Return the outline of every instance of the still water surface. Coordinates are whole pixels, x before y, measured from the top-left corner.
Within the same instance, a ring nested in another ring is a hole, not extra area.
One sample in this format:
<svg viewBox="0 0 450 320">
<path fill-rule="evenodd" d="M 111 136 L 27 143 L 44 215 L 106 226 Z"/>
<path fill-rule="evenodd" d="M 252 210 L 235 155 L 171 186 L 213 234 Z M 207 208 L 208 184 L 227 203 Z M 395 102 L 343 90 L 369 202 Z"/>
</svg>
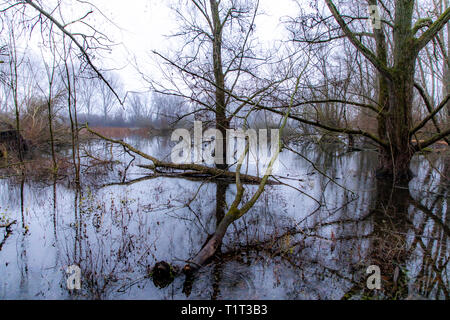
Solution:
<svg viewBox="0 0 450 320">
<path fill-rule="evenodd" d="M 185 276 L 179 275 L 165 288 L 158 288 L 147 275 L 157 261 L 167 261 L 179 269 L 199 251 L 233 200 L 236 192 L 235 185 L 214 181 L 197 181 L 168 177 L 145 177 L 150 171 L 137 166 L 148 162 L 138 158 L 134 160 L 120 148 L 109 146 L 102 142 L 93 142 L 85 146 L 86 151 L 100 158 L 121 161 L 101 165 L 91 160 L 84 159 L 81 190 L 74 187 L 69 178 L 54 182 L 13 178 L 0 180 L 0 219 L 18 220 L 8 231 L 0 229 L 0 299 L 420 299 L 449 299 L 450 184 L 450 160 L 442 155 L 417 156 L 411 167 L 416 176 L 407 186 L 393 186 L 375 179 L 376 153 L 372 151 L 348 153 L 335 147 L 295 146 L 307 159 L 284 150 L 281 154 L 281 163 L 275 174 L 285 184 L 269 186 L 251 211 L 229 228 L 222 247 L 220 257 L 201 269 L 192 283 L 185 283 Z M 130 137 L 127 142 L 160 159 L 170 160 L 171 143 L 167 137 L 142 138 Z M 67 290 L 65 269 L 72 264 L 80 265 L 82 289 L 74 292 Z M 366 285 L 366 270 L 372 264 L 381 268 L 382 286 L 381 290 L 369 290 Z M 257 186 L 245 186 L 250 194 Z M 249 173 L 255 173 L 256 168 L 248 168 Z"/>
</svg>

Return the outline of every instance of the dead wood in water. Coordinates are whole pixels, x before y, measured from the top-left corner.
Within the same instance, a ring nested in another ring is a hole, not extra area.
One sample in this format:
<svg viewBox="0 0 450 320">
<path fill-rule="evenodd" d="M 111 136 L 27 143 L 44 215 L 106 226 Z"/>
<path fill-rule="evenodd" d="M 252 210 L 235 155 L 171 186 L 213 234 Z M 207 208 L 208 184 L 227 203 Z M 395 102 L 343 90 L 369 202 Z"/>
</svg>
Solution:
<svg viewBox="0 0 450 320">
<path fill-rule="evenodd" d="M 165 162 L 160 160 L 137 149 L 121 140 L 112 139 L 104 136 L 88 127 L 85 127 L 87 131 L 95 135 L 104 140 L 112 143 L 121 145 L 128 150 L 148 160 L 152 161 L 153 165 L 140 165 L 140 167 L 153 170 L 160 168 L 188 171 L 190 172 L 181 173 L 176 177 L 200 177 L 220 179 L 220 178 L 229 180 L 234 182 L 236 178 L 236 172 L 229 171 L 217 168 L 196 164 L 178 164 L 170 162 Z M 240 179 L 242 183 L 251 184 L 260 184 L 264 179 L 252 175 L 240 174 Z M 273 185 L 280 183 L 271 180 L 267 180 L 266 184 Z"/>
<path fill-rule="evenodd" d="M 152 161 L 154 165 L 155 172 L 158 167 L 162 167 L 176 169 L 197 171 L 215 176 L 227 175 L 235 177 L 236 185 L 236 194 L 234 200 L 226 213 L 217 226 L 215 233 L 208 239 L 206 243 L 190 262 L 184 266 L 183 270 L 186 275 L 186 285 L 183 291 L 188 295 L 191 287 L 189 284 L 193 274 L 203 265 L 213 257 L 220 247 L 229 226 L 248 212 L 255 204 L 264 191 L 272 172 L 274 164 L 278 157 L 281 150 L 281 133 L 286 126 L 287 122 L 293 103 L 295 95 L 299 88 L 300 79 L 306 69 L 306 67 L 299 75 L 296 82 L 295 89 L 291 97 L 289 109 L 282 119 L 282 123 L 279 130 L 278 142 L 278 146 L 274 151 L 270 161 L 262 178 L 253 177 L 252 179 L 260 179 L 257 189 L 250 198 L 250 199 L 243 203 L 245 188 L 243 184 L 243 178 L 246 176 L 241 174 L 241 168 L 250 148 L 248 140 L 246 144 L 245 150 L 238 160 L 235 173 L 216 168 L 212 168 L 195 164 L 176 164 L 163 162 L 142 152 L 123 142 L 107 138 L 91 130 L 86 126 L 88 131 L 108 141 L 119 144 L 133 152 Z"/>
<path fill-rule="evenodd" d="M 200 173 L 196 172 L 176 172 L 172 173 L 168 172 L 161 173 L 157 172 L 150 175 L 146 175 L 135 179 L 117 182 L 112 182 L 103 184 L 99 186 L 101 188 L 113 186 L 127 186 L 146 181 L 158 178 L 162 178 L 182 179 L 195 182 L 203 182 L 207 181 L 211 182 L 231 183 L 230 184 L 234 183 L 234 179 L 227 177 L 216 177 L 208 175 L 204 175 Z M 249 185 L 258 185 L 258 182 L 247 181 L 246 184 Z M 273 185 L 280 185 L 283 183 L 276 182 L 272 182 Z"/>
<path fill-rule="evenodd" d="M 227 230 L 229 225 L 237 219 L 234 215 L 227 214 L 222 220 L 219 224 L 214 234 L 209 239 L 203 247 L 189 263 L 184 266 L 183 271 L 186 275 L 190 276 L 194 273 L 211 259 L 215 254 L 222 243 L 222 240 Z"/>
<path fill-rule="evenodd" d="M 231 183 L 235 183 L 236 174 L 235 172 L 209 167 L 199 165 L 202 168 L 191 168 L 185 167 L 179 170 L 188 170 L 190 171 L 178 172 L 171 172 L 157 173 L 156 175 L 167 177 L 178 178 L 185 178 L 191 180 L 198 181 L 202 181 L 206 179 L 215 180 L 219 180 Z M 242 174 L 241 177 L 241 182 L 248 184 L 258 185 L 261 181 L 263 179 L 255 176 Z M 163 167 L 173 169 L 180 169 L 175 167 L 178 164 L 164 163 L 168 166 L 161 166 Z M 155 166 L 149 165 L 139 165 L 139 167 L 155 170 Z M 266 184 L 271 185 L 278 185 L 281 183 L 276 181 L 271 180 Z"/>
<path fill-rule="evenodd" d="M 270 162 L 262 179 L 257 189 L 247 202 L 242 203 L 245 189 L 241 180 L 242 176 L 240 172 L 245 157 L 249 151 L 249 143 L 247 142 L 245 151 L 239 160 L 236 169 L 236 194 L 233 202 L 225 215 L 218 225 L 215 232 L 201 249 L 189 263 L 184 266 L 183 270 L 189 280 L 193 274 L 213 257 L 220 247 L 229 226 L 235 221 L 239 219 L 251 209 L 264 191 L 265 187 L 272 172 L 273 166 L 281 151 L 281 142 L 279 137 L 278 146 L 271 158 Z M 288 118 L 293 104 L 295 94 L 297 93 L 301 76 L 306 69 L 304 69 L 297 78 L 294 93 L 292 94 L 289 108 L 287 112 L 284 116 L 279 131 L 280 136 L 287 123 Z"/>
<path fill-rule="evenodd" d="M 159 262 L 157 262 L 152 270 L 152 276 L 153 282 L 156 286 L 160 288 L 164 288 L 168 286 L 169 284 L 173 282 L 174 278 L 174 272 L 175 272 L 172 268 L 167 262 L 163 261 Z"/>
</svg>

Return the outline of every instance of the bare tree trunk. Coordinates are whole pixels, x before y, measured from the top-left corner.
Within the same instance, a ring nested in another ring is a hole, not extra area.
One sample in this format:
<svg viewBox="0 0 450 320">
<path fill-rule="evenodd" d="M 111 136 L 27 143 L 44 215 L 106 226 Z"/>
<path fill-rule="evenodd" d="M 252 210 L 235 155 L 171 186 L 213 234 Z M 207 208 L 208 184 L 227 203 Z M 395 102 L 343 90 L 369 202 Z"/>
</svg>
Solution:
<svg viewBox="0 0 450 320">
<path fill-rule="evenodd" d="M 183 270 L 187 275 L 194 273 L 210 259 L 212 258 L 222 243 L 222 241 L 230 224 L 236 220 L 236 216 L 232 214 L 226 214 L 222 220 L 217 227 L 215 232 L 213 235 L 205 245 L 189 264 L 186 265 Z"/>
<path fill-rule="evenodd" d="M 447 24 L 447 48 L 443 48 L 447 50 L 447 59 L 444 58 L 444 74 L 443 81 L 444 79 L 443 88 L 443 97 L 447 96 L 450 92 L 450 65 L 449 67 L 450 61 L 448 61 L 448 60 L 450 53 L 450 24 Z M 448 102 L 447 105 L 447 124 L 450 123 L 450 102 Z M 444 0 L 445 8 L 448 8 L 450 4 L 449 5 L 449 0 Z M 445 39 L 444 35 L 441 39 Z"/>
<path fill-rule="evenodd" d="M 73 61 L 71 65 L 72 67 L 72 78 L 70 71 L 68 63 L 70 52 L 70 47 L 68 53 L 66 50 L 65 37 L 63 41 L 65 57 L 65 66 L 66 80 L 67 98 L 69 117 L 71 128 L 72 157 L 75 173 L 75 182 L 77 186 L 79 186 L 80 178 L 80 163 L 76 161 L 79 160 L 79 149 L 78 130 L 78 126 L 76 116 L 76 76 L 73 70 Z"/>
<path fill-rule="evenodd" d="M 15 38 L 14 28 L 15 27 L 11 26 L 10 42 L 9 47 L 10 45 L 10 74 L 11 72 L 10 86 L 12 93 L 14 105 L 15 117 L 15 122 L 17 134 L 17 144 L 18 154 L 20 162 L 24 161 L 23 160 L 23 150 L 24 146 L 23 143 L 23 139 L 21 139 L 21 135 L 20 130 L 21 130 L 20 121 L 20 114 L 18 96 L 18 65 L 19 63 L 17 59 L 17 50 Z"/>
<path fill-rule="evenodd" d="M 48 89 L 47 106 L 49 133 L 51 152 L 53 167 L 53 174 L 56 175 L 58 170 L 56 156 L 54 139 L 53 120 L 53 106 L 54 102 L 53 95 L 55 76 L 56 68 L 57 68 L 56 63 L 56 51 L 54 39 L 52 44 L 53 45 L 52 50 L 53 59 L 52 66 L 49 66 L 47 71 L 48 73 Z"/>
<path fill-rule="evenodd" d="M 395 73 L 394 79 L 389 86 L 389 102 L 390 108 L 389 113 L 389 117 L 384 118 L 381 125 L 386 131 L 386 140 L 389 146 L 380 148 L 380 161 L 381 167 L 377 174 L 392 176 L 401 179 L 409 179 L 412 177 L 409 167 L 411 159 L 415 152 L 411 140 L 409 132 L 412 124 L 412 104 L 414 85 L 414 61 L 406 61 L 400 63 L 399 71 Z"/>
<path fill-rule="evenodd" d="M 219 14 L 219 3 L 215 0 L 210 0 L 210 4 L 213 23 L 213 54 L 214 74 L 216 87 L 215 90 L 215 114 L 216 128 L 222 133 L 223 141 L 216 141 L 216 145 L 221 142 L 222 146 L 222 157 L 218 158 L 216 153 L 216 166 L 221 169 L 227 169 L 226 161 L 227 157 L 226 144 L 226 130 L 229 129 L 230 123 L 226 115 L 225 90 L 225 79 L 223 71 L 222 56 L 222 29 L 223 29 Z"/>
<path fill-rule="evenodd" d="M 49 129 L 50 139 L 51 153 L 53 165 L 53 169 L 55 175 L 57 171 L 57 166 L 55 150 L 54 139 L 53 125 L 53 121 L 52 108 L 51 101 L 50 98 L 47 105 L 48 109 L 48 117 Z"/>
</svg>

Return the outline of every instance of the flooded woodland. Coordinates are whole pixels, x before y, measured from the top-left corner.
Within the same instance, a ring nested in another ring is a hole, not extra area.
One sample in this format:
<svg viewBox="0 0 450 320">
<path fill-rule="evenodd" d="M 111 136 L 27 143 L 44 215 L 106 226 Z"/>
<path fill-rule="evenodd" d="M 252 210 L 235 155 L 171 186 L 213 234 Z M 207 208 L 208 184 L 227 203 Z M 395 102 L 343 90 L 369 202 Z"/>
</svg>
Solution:
<svg viewBox="0 0 450 320">
<path fill-rule="evenodd" d="M 307 299 L 449 299 L 449 223 L 450 159 L 447 151 L 418 156 L 413 161 L 414 178 L 407 185 L 391 184 L 375 178 L 376 154 L 372 149 L 352 153 L 336 145 L 293 144 L 303 157 L 285 151 L 280 154 L 280 165 L 274 175 L 282 184 L 267 186 L 262 196 L 248 213 L 229 227 L 219 253 L 191 278 L 181 274 L 181 267 L 196 254 L 223 218 L 236 192 L 236 185 L 225 181 L 213 181 L 163 176 L 138 166 L 147 162 L 131 157 L 122 148 L 95 139 L 82 147 L 91 155 L 106 160 L 101 163 L 91 158 L 81 165 L 82 188 L 77 188 L 69 177 L 43 181 L 17 175 L 0 181 L 2 218 L 16 222 L 4 232 L 0 247 L 1 299 Z M 146 137 L 130 136 L 125 140 L 143 151 L 164 158 L 173 144 L 167 136 Z M 174 275 L 172 281 L 162 282 L 154 281 L 151 276 L 152 269 L 160 260 L 172 264 Z M 66 289 L 67 267 L 75 264 L 81 267 L 82 289 L 76 292 Z M 380 290 L 368 290 L 366 269 L 372 264 L 381 268 L 382 286 Z"/>
<path fill-rule="evenodd" d="M 450 0 L 379 0 L 357 1 L 331 0 L 304 1 L 288 0 L 134 0 L 126 4 L 118 0 L 0 0 L 0 300 L 182 300 L 191 307 L 192 300 L 446 300 L 450 299 Z"/>
</svg>

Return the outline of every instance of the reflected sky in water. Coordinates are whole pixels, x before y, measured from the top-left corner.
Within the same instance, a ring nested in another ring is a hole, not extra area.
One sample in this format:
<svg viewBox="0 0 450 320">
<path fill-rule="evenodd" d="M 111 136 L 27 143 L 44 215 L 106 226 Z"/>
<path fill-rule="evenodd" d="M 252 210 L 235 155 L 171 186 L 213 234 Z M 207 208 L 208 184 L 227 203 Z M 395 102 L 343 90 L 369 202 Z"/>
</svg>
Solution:
<svg viewBox="0 0 450 320">
<path fill-rule="evenodd" d="M 17 177 L 0 180 L 0 218 L 18 221 L 8 231 L 1 229 L 0 242 L 0 299 L 423 299 L 449 299 L 449 186 L 450 160 L 440 155 L 418 156 L 411 165 L 416 176 L 408 186 L 393 186 L 375 179 L 376 153 L 372 151 L 348 153 L 336 147 L 292 146 L 312 163 L 292 152 L 283 151 L 275 175 L 285 184 L 269 186 L 249 213 L 229 227 L 219 257 L 201 269 L 189 285 L 180 273 L 166 288 L 157 288 L 147 274 L 157 261 L 167 261 L 179 269 L 197 253 L 214 230 L 224 210 L 233 201 L 236 191 L 235 185 L 214 181 L 198 181 L 169 177 L 144 177 L 150 171 L 137 166 L 149 162 L 139 158 L 133 159 L 120 148 L 100 142 L 91 142 L 83 147 L 91 154 L 103 159 L 122 161 L 102 165 L 86 158 L 83 162 L 82 187 L 79 191 L 67 178 L 56 181 L 37 181 L 28 177 L 23 182 Z M 169 161 L 172 142 L 162 137 L 147 139 L 131 136 L 126 142 L 156 157 Z M 73 292 L 67 290 L 65 269 L 72 264 L 80 265 L 82 272 L 82 290 Z M 382 290 L 369 290 L 366 285 L 368 265 L 379 265 L 382 275 Z M 258 186 L 246 185 L 247 198 Z M 247 173 L 254 174 L 257 170 L 250 166 Z"/>
</svg>

